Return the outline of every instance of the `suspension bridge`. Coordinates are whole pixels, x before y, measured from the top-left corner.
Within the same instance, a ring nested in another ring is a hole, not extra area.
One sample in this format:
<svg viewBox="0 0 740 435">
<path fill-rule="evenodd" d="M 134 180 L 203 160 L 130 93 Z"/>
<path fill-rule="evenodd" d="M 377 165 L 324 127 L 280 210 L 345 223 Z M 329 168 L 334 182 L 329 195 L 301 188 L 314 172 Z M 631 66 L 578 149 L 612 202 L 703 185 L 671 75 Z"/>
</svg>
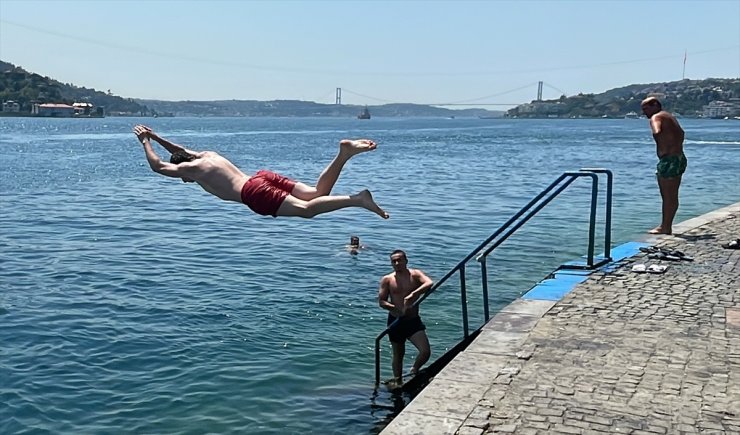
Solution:
<svg viewBox="0 0 740 435">
<path fill-rule="evenodd" d="M 555 91 L 564 96 L 567 93 L 554 86 L 543 81 L 538 81 L 502 92 L 464 100 L 441 102 L 431 102 L 413 103 L 421 105 L 445 107 L 460 106 L 516 106 L 524 103 L 521 102 L 504 102 L 500 101 L 492 102 L 490 100 L 495 98 L 499 98 L 511 93 L 532 87 L 537 84 L 537 93 L 534 101 L 542 101 L 543 88 L 547 88 Z M 342 98 L 343 92 L 355 96 L 385 104 L 399 104 L 400 102 L 379 98 L 356 92 L 346 88 L 337 87 L 335 91 L 335 105 L 342 105 Z"/>
</svg>

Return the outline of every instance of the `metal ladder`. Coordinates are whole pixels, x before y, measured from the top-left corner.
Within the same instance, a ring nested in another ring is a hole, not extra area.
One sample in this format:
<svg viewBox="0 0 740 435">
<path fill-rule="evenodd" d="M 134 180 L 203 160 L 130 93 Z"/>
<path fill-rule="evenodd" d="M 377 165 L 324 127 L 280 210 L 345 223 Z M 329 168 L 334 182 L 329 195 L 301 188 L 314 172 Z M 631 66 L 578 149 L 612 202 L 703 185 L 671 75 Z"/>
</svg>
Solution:
<svg viewBox="0 0 740 435">
<path fill-rule="evenodd" d="M 480 263 L 482 280 L 482 293 L 485 324 L 490 319 L 488 286 L 487 257 L 499 246 L 555 198 L 579 178 L 591 178 L 591 197 L 588 242 L 586 260 L 584 264 L 572 263 L 560 266 L 560 269 L 580 269 L 593 270 L 611 261 L 610 247 L 611 243 L 612 195 L 613 174 L 610 170 L 599 168 L 583 168 L 575 172 L 566 172 L 561 175 L 539 194 L 523 207 L 492 234 L 482 242 L 417 300 L 413 306 L 417 306 L 455 274 L 459 273 L 464 341 L 470 338 L 468 319 L 466 285 L 466 267 L 468 262 L 477 256 L 476 260 Z M 598 199 L 598 184 L 599 174 L 605 174 L 607 179 L 605 213 L 604 255 L 596 259 L 594 255 L 596 217 Z M 401 320 L 397 319 L 375 338 L 375 381 L 376 387 L 380 382 L 380 342 Z M 452 349 L 458 353 L 461 349 L 459 344 Z"/>
</svg>

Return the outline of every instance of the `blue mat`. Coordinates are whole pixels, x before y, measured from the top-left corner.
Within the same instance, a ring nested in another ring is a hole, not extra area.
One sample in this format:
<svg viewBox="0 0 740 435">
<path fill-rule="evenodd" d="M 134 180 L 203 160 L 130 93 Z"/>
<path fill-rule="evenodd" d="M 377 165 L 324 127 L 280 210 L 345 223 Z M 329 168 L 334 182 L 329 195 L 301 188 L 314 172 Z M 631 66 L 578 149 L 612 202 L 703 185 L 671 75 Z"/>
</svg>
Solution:
<svg viewBox="0 0 740 435">
<path fill-rule="evenodd" d="M 547 300 L 556 301 L 561 299 L 580 283 L 586 280 L 594 270 L 574 269 L 557 270 L 549 277 L 543 280 L 537 284 L 524 295 L 523 294 L 522 299 L 538 300 Z M 648 244 L 637 242 L 629 242 L 612 249 L 610 253 L 612 258 L 611 262 L 604 265 L 597 270 L 603 272 L 610 272 L 620 265 L 617 263 L 622 260 L 633 256 L 640 252 L 638 248 L 649 246 Z M 583 260 L 577 260 L 566 263 L 566 265 L 578 264 L 583 264 Z"/>
</svg>

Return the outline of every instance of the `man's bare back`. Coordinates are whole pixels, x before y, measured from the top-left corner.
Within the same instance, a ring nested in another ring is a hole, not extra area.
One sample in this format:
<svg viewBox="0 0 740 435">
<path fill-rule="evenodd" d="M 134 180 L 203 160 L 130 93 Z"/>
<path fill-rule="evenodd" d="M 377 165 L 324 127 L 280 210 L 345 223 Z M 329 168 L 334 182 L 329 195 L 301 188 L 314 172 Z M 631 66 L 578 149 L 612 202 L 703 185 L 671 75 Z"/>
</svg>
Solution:
<svg viewBox="0 0 740 435">
<path fill-rule="evenodd" d="M 192 164 L 192 170 L 190 178 L 201 186 L 206 191 L 224 200 L 237 202 L 241 202 L 241 190 L 244 185 L 250 178 L 228 160 L 215 152 L 208 151 L 199 153 L 197 160 L 188 163 Z"/>
<path fill-rule="evenodd" d="M 660 158 L 672 155 L 679 155 L 683 153 L 684 131 L 679 124 L 675 117 L 667 111 L 661 111 L 651 116 L 650 120 L 651 128 L 656 145 L 657 156 Z"/>
</svg>

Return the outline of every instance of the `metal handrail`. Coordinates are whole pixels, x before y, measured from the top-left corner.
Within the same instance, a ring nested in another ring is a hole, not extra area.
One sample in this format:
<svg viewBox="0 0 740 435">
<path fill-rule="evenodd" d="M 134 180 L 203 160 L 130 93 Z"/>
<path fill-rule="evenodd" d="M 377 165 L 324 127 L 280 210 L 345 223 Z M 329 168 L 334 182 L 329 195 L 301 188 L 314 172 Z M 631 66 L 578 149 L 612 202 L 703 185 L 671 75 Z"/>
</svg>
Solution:
<svg viewBox="0 0 740 435">
<path fill-rule="evenodd" d="M 578 172 L 565 172 L 516 213 L 492 234 L 482 242 L 419 298 L 411 307 L 416 307 L 457 272 L 460 272 L 460 285 L 464 336 L 467 340 L 469 334 L 465 273 L 465 267 L 468 262 L 526 213 L 530 212 L 477 258 L 481 265 L 484 314 L 486 323 L 490 318 L 489 311 L 486 258 L 489 254 L 576 180 L 581 177 L 587 177 L 592 179 L 591 204 L 589 226 L 589 240 L 587 256 L 587 269 L 592 269 L 600 266 L 610 261 L 612 188 L 613 175 L 610 170 L 599 168 L 583 168 Z M 596 209 L 598 197 L 598 173 L 603 173 L 607 175 L 607 181 L 605 231 L 605 247 L 604 260 L 594 264 L 594 241 L 596 217 Z M 375 338 L 375 381 L 377 386 L 380 382 L 380 341 L 393 328 L 399 323 L 401 318 L 397 318 L 381 333 Z M 545 197 L 557 187 L 561 182 L 565 182 L 546 198 Z M 539 204 L 533 208 L 540 200 L 544 200 Z"/>
</svg>

